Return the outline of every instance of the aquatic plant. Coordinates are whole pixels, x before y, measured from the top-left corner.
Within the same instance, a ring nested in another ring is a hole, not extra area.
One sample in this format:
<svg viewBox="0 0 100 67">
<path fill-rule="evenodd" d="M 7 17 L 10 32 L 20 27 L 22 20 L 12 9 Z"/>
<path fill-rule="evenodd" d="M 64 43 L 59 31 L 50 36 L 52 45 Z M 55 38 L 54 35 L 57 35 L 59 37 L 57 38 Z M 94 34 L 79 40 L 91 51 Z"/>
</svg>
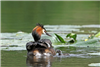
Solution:
<svg viewBox="0 0 100 67">
<path fill-rule="evenodd" d="M 61 43 L 74 43 L 76 40 L 77 34 L 73 33 L 68 33 L 70 34 L 67 34 L 66 38 L 68 38 L 69 36 L 70 40 L 69 41 L 65 41 L 60 35 L 56 34 L 55 34 L 58 39 Z"/>
<path fill-rule="evenodd" d="M 72 45 L 79 47 L 77 46 L 87 47 L 91 47 L 89 46 L 94 47 L 99 47 L 100 45 L 99 46 L 100 41 L 99 36 L 100 36 L 100 32 L 98 33 L 94 35 L 95 34 L 89 35 L 85 40 L 81 40 L 83 39 L 77 41 L 76 38 L 77 38 L 77 34 L 73 33 L 70 33 L 66 35 L 66 39 L 67 38 L 69 38 L 69 40 L 67 39 L 65 42 L 65 38 L 64 40 L 60 35 L 56 34 L 55 34 L 57 38 L 60 43 L 66 43 L 69 45 L 69 44 Z M 65 45 L 67 44 L 63 44 Z"/>
</svg>

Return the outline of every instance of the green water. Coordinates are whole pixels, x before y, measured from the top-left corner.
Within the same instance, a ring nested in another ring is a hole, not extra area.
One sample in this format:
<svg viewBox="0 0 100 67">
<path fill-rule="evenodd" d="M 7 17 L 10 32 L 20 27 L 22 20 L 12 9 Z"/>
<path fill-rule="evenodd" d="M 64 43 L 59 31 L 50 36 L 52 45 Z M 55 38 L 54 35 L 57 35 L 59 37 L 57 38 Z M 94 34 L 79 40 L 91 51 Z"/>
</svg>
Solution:
<svg viewBox="0 0 100 67">
<path fill-rule="evenodd" d="M 92 55 L 87 55 L 88 52 L 96 52 L 100 51 L 100 50 L 99 50 L 95 48 L 63 48 L 65 49 L 58 48 L 65 52 L 62 53 L 68 53 L 69 55 L 70 56 L 66 56 L 66 55 L 62 57 L 53 57 L 49 59 L 49 58 L 42 59 L 41 61 L 35 61 L 37 60 L 32 58 L 30 59 L 28 58 L 26 54 L 28 53 L 24 50 L 20 51 L 22 50 L 16 51 L 1 51 L 2 55 L 1 53 L 1 61 L 2 59 L 1 66 L 4 67 L 31 67 L 29 66 L 34 67 L 47 67 L 45 66 L 49 65 L 49 67 L 62 67 L 60 66 L 65 67 L 89 67 L 88 65 L 92 63 L 99 63 L 100 61 L 100 56 Z M 100 67 L 98 66 L 93 66 L 96 67 Z"/>
<path fill-rule="evenodd" d="M 98 24 L 100 23 L 99 19 L 100 19 L 99 15 L 100 17 L 100 2 L 98 1 L 1 1 L 1 32 L 13 32 L 20 31 L 31 32 L 31 31 L 34 27 L 37 24 L 35 23 L 40 23 L 46 25 L 83 25 L 94 24 Z"/>
</svg>

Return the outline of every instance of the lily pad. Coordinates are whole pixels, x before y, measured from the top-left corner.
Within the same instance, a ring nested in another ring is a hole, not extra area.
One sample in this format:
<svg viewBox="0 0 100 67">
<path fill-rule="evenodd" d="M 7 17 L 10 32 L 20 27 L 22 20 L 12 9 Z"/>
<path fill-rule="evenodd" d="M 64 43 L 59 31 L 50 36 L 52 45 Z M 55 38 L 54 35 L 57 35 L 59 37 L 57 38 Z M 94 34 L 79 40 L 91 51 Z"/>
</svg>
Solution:
<svg viewBox="0 0 100 67">
<path fill-rule="evenodd" d="M 88 66 L 96 66 L 96 67 L 100 66 L 100 63 L 90 63 L 92 64 L 88 64 Z"/>
<path fill-rule="evenodd" d="M 72 45 L 83 47 L 100 47 L 100 41 L 99 43 L 100 39 L 98 38 L 94 38 L 96 39 L 90 39 L 87 41 L 80 41 Z"/>
<path fill-rule="evenodd" d="M 100 52 L 96 53 L 89 53 L 87 54 L 94 55 L 100 55 Z"/>
</svg>

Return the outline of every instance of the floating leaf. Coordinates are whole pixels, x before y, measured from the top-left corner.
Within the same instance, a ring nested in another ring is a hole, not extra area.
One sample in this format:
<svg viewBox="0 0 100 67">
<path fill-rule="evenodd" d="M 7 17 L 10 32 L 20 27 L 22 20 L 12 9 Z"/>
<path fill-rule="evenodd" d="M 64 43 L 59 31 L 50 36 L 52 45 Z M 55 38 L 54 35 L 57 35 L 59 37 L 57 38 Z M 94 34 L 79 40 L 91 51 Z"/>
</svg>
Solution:
<svg viewBox="0 0 100 67">
<path fill-rule="evenodd" d="M 96 52 L 98 53 L 89 53 L 87 54 L 94 55 L 100 55 L 100 52 Z"/>
<path fill-rule="evenodd" d="M 61 43 L 66 43 L 66 41 L 64 41 L 64 39 L 60 36 L 56 34 L 55 34 Z"/>
<path fill-rule="evenodd" d="M 100 63 L 90 63 L 92 64 L 88 64 L 88 66 L 91 66 L 94 67 L 92 66 L 96 67 L 100 67 Z"/>
<path fill-rule="evenodd" d="M 90 39 L 86 41 L 80 41 L 76 43 L 74 43 L 75 46 L 86 47 L 100 47 L 100 41 L 99 43 L 100 39 L 98 38 L 94 38 L 96 39 Z"/>
</svg>

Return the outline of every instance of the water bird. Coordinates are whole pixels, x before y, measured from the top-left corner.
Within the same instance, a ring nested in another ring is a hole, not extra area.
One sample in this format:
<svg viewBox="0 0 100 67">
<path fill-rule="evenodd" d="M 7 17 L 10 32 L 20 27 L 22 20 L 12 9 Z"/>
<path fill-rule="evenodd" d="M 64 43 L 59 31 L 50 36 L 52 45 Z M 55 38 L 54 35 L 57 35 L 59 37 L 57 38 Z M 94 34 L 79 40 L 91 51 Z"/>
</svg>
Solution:
<svg viewBox="0 0 100 67">
<path fill-rule="evenodd" d="M 62 57 L 70 56 L 68 53 L 64 54 L 63 54 L 61 50 L 57 49 L 56 52 L 56 56 L 59 57 L 59 56 Z"/>
<path fill-rule="evenodd" d="M 41 35 L 44 34 L 48 35 L 48 36 L 52 36 L 49 34 L 48 34 L 46 30 L 43 25 L 39 24 L 37 24 L 37 25 L 32 31 L 32 35 L 34 39 L 34 41 L 31 41 L 26 44 L 26 48 L 28 52 L 28 55 L 39 56 L 49 56 L 53 55 L 53 57 L 56 53 L 52 46 L 52 42 L 48 39 L 41 39 Z"/>
</svg>

